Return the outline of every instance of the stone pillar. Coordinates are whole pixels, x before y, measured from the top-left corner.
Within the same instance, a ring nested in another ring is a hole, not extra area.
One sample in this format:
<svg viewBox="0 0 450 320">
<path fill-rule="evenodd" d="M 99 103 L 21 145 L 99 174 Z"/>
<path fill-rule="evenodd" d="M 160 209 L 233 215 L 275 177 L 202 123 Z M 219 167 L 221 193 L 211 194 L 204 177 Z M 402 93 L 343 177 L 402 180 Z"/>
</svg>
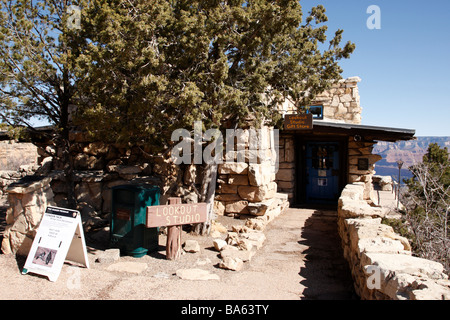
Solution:
<svg viewBox="0 0 450 320">
<path fill-rule="evenodd" d="M 7 209 L 6 222 L 7 223 L 4 234 L 4 238 L 2 242 L 1 249 L 4 254 L 12 254 L 27 255 L 29 251 L 37 229 L 40 223 L 42 216 L 48 205 L 54 205 L 53 200 L 53 193 L 50 187 L 51 177 L 27 176 L 17 182 L 12 184 L 7 188 L 9 208 Z"/>
</svg>

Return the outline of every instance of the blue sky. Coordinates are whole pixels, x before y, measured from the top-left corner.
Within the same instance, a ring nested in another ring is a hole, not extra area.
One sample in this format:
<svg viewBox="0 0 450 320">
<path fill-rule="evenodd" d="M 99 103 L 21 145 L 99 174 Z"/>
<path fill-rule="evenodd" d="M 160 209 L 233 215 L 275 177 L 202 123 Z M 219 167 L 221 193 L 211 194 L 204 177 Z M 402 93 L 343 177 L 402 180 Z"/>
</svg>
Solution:
<svg viewBox="0 0 450 320">
<path fill-rule="evenodd" d="M 359 76 L 362 80 L 359 84 L 362 109 L 362 124 L 413 129 L 416 129 L 416 136 L 450 136 L 450 0 L 431 0 L 425 1 L 399 0 L 300 0 L 305 15 L 312 7 L 321 4 L 327 9 L 329 40 L 339 28 L 344 30 L 343 43 L 349 40 L 356 44 L 356 49 L 351 58 L 340 63 L 344 71 L 342 77 Z M 366 12 L 369 5 L 376 5 L 380 8 L 381 18 L 381 29 L 368 29 L 365 23 L 372 14 Z"/>
</svg>

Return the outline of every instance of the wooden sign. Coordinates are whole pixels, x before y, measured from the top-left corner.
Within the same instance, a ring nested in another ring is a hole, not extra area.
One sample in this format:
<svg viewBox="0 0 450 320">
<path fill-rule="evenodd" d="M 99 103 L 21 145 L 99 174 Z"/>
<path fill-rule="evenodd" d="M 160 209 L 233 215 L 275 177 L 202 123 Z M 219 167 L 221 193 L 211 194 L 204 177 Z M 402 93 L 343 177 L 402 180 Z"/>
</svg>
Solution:
<svg viewBox="0 0 450 320">
<path fill-rule="evenodd" d="M 186 204 L 178 203 L 174 204 L 151 206 L 147 206 L 146 228 L 165 226 L 171 226 L 187 224 L 193 224 L 206 222 L 207 218 L 207 203 L 192 203 Z"/>
<path fill-rule="evenodd" d="M 309 113 L 310 114 L 289 114 L 285 115 L 284 122 L 284 129 L 287 130 L 312 130 L 313 128 L 313 114 Z"/>
<path fill-rule="evenodd" d="M 63 265 L 66 259 L 75 262 L 80 263 L 89 269 L 89 264 L 84 237 L 82 223 L 79 211 L 56 207 L 49 206 L 44 213 L 24 266 L 22 270 L 22 275 L 29 272 L 43 275 L 48 277 L 50 281 L 56 281 L 59 276 Z"/>
</svg>

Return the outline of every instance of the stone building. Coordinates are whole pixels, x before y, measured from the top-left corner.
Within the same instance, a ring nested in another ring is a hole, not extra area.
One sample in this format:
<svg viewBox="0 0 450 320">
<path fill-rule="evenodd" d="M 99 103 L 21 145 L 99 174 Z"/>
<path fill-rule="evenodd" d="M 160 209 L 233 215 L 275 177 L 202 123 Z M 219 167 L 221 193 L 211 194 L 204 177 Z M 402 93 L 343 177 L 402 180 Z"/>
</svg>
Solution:
<svg viewBox="0 0 450 320">
<path fill-rule="evenodd" d="M 409 140 L 414 138 L 415 130 L 361 125 L 362 113 L 358 88 L 359 77 L 351 77 L 340 81 L 330 89 L 319 95 L 311 105 L 309 111 L 312 115 L 312 127 L 308 130 L 299 130 L 289 129 L 280 131 L 277 147 L 270 139 L 273 134 L 273 128 L 265 128 L 268 140 L 267 144 L 273 156 L 277 156 L 277 169 L 274 177 L 267 159 L 258 159 L 258 164 L 226 164 L 219 167 L 219 176 L 216 200 L 218 212 L 246 214 L 250 213 L 254 214 L 271 206 L 275 192 L 287 194 L 291 206 L 318 204 L 336 204 L 341 192 L 347 183 L 364 182 L 365 186 L 364 197 L 369 200 L 372 189 L 372 177 L 375 172 L 375 163 L 382 157 L 372 153 L 373 147 L 378 141 L 388 141 Z M 288 101 L 280 106 L 280 112 L 285 115 L 294 113 L 295 109 Z M 262 154 L 270 156 L 270 151 Z"/>
<path fill-rule="evenodd" d="M 309 112 L 312 116 L 312 127 L 307 130 L 284 129 L 278 130 L 265 126 L 258 130 L 243 127 L 238 133 L 236 147 L 224 153 L 224 162 L 218 165 L 216 192 L 214 200 L 214 214 L 271 220 L 288 205 L 296 206 L 327 203 L 336 204 L 341 192 L 347 183 L 364 182 L 364 198 L 370 199 L 375 163 L 382 157 L 372 154 L 373 145 L 378 141 L 393 141 L 414 139 L 415 130 L 360 125 L 362 111 L 358 89 L 359 77 L 352 77 L 340 81 L 329 90 L 320 94 L 309 108 Z M 110 219 L 113 186 L 128 184 L 159 185 L 161 192 L 160 204 L 166 203 L 168 197 L 179 196 L 185 202 L 198 202 L 201 187 L 203 165 L 186 164 L 175 165 L 171 156 L 150 154 L 145 148 L 128 148 L 122 145 L 107 145 L 101 141 L 91 141 L 85 132 L 75 129 L 70 134 L 75 170 L 75 194 L 86 229 L 107 224 Z M 49 140 L 36 141 L 42 167 L 39 172 L 42 176 L 51 178 L 37 184 L 47 198 L 40 203 L 52 203 L 62 207 L 67 205 L 67 188 L 62 170 L 62 164 L 52 160 L 59 151 L 54 148 Z M 24 197 L 17 190 L 31 190 L 25 186 L 10 189 L 10 203 L 15 204 L 8 211 L 6 219 L 8 223 L 1 250 L 15 252 L 21 245 L 14 242 L 11 230 L 16 230 L 15 221 L 27 221 L 26 210 L 27 205 L 18 200 Z M 278 110 L 285 115 L 294 113 L 294 107 L 287 101 Z M 32 237 L 35 225 L 30 229 L 19 228 L 20 238 Z M 26 215 L 20 220 L 19 215 Z"/>
</svg>

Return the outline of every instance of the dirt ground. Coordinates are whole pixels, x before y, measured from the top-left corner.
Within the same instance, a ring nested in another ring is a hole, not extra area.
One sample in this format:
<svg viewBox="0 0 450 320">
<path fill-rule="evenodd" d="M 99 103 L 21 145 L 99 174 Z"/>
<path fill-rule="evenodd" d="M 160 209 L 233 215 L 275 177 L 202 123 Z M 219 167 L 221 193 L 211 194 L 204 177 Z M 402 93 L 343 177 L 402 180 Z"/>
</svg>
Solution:
<svg viewBox="0 0 450 320">
<path fill-rule="evenodd" d="M 141 258 L 121 256 L 118 262 L 136 262 L 146 264 L 147 268 L 139 273 L 107 270 L 112 264 L 95 262 L 98 256 L 105 248 L 99 239 L 107 239 L 107 235 L 96 234 L 97 244 L 90 240 L 91 235 L 86 235 L 88 245 L 89 269 L 65 263 L 57 282 L 51 282 L 45 277 L 29 273 L 23 276 L 21 272 L 26 257 L 16 257 L 9 255 L 0 254 L 0 299 L 26 300 L 30 299 L 50 300 L 185 300 L 291 300 L 312 299 L 316 300 L 335 299 L 356 299 L 347 263 L 343 258 L 336 224 L 337 216 L 336 211 L 305 209 L 287 209 L 265 228 L 266 240 L 250 261 L 245 263 L 241 271 L 224 270 L 218 267 L 220 260 L 218 253 L 213 246 L 213 239 L 209 236 L 199 236 L 183 233 L 182 242 L 188 239 L 194 239 L 199 242 L 201 249 L 199 253 L 184 253 L 179 260 L 171 261 L 165 259 L 165 236 L 159 235 L 159 249 Z M 201 269 L 218 276 L 220 280 L 181 280 L 176 274 L 177 270 L 192 268 Z M 221 216 L 219 221 L 231 231 L 231 224 L 244 224 L 242 220 Z"/>
</svg>

